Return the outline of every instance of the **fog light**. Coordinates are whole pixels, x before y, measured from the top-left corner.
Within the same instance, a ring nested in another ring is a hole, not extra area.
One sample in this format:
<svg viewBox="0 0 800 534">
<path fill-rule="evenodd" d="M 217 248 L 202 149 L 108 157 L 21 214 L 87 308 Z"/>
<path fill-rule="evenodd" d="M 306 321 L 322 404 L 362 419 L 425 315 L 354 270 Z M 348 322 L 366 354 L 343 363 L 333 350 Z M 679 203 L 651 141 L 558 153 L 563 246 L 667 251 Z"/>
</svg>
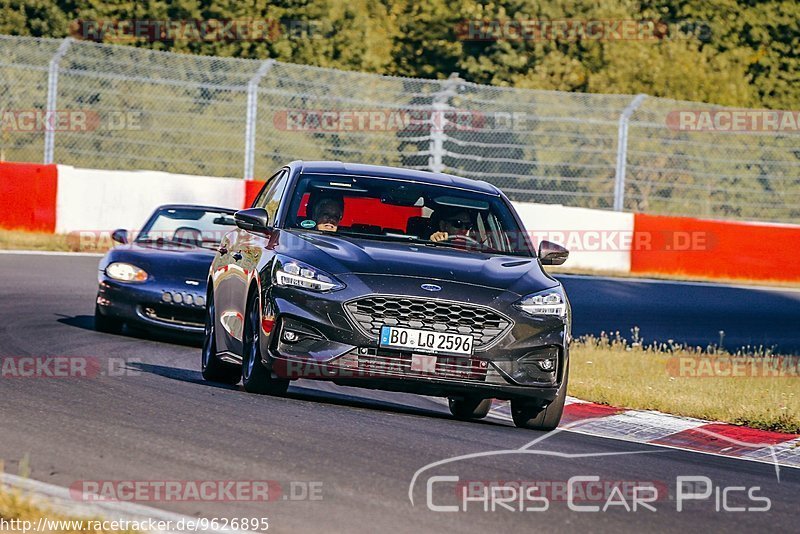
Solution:
<svg viewBox="0 0 800 534">
<path fill-rule="evenodd" d="M 283 341 L 289 343 L 293 343 L 297 341 L 298 340 L 298 336 L 295 332 L 291 331 L 284 331 L 283 336 Z"/>
<path fill-rule="evenodd" d="M 163 292 L 162 295 L 162 301 L 166 302 L 167 303 L 171 303 L 173 299 L 172 294 L 169 292 Z"/>
<path fill-rule="evenodd" d="M 175 303 L 180 303 L 183 301 L 183 297 L 181 293 L 175 293 L 173 298 Z"/>
<path fill-rule="evenodd" d="M 548 372 L 553 371 L 555 368 L 555 360 L 553 359 L 544 359 L 546 360 L 542 360 L 538 361 L 538 364 L 541 369 Z"/>
<path fill-rule="evenodd" d="M 193 302 L 193 295 L 191 294 L 187 294 L 184 300 L 187 305 L 191 305 Z"/>
<path fill-rule="evenodd" d="M 205 305 L 205 298 L 202 296 L 198 296 L 195 300 L 196 305 L 201 307 Z"/>
</svg>

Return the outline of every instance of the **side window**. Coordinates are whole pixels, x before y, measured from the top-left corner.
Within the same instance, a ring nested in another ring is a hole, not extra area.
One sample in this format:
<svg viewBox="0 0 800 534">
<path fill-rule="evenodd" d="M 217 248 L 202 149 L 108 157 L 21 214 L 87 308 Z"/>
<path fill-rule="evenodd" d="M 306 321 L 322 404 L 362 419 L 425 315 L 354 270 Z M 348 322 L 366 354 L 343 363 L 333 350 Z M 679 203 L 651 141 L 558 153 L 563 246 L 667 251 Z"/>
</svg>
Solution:
<svg viewBox="0 0 800 534">
<path fill-rule="evenodd" d="M 281 170 L 269 180 L 267 184 L 255 201 L 254 207 L 261 207 L 265 208 L 269 216 L 269 220 L 271 224 L 275 223 L 277 213 L 280 202 L 287 185 L 289 173 L 285 170 Z"/>
</svg>

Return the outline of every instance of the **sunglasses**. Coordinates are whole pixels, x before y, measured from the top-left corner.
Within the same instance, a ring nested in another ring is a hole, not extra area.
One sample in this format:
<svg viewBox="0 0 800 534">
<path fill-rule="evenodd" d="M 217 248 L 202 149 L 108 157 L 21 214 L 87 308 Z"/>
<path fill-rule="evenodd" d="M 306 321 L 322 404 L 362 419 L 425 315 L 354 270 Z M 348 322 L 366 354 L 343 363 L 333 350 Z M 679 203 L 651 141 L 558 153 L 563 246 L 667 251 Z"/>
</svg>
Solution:
<svg viewBox="0 0 800 534">
<path fill-rule="evenodd" d="M 461 229 L 465 229 L 471 227 L 472 223 L 468 220 L 456 219 L 445 219 L 445 223 L 455 228 Z"/>
</svg>

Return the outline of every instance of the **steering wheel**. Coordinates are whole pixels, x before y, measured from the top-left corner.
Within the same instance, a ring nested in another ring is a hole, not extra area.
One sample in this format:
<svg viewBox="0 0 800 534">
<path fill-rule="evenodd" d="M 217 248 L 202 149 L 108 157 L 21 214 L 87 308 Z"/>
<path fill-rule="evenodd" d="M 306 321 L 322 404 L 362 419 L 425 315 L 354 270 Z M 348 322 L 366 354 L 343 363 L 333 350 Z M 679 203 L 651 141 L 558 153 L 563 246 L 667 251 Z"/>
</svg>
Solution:
<svg viewBox="0 0 800 534">
<path fill-rule="evenodd" d="M 448 242 L 463 241 L 467 245 L 471 245 L 482 246 L 482 243 L 472 237 L 468 235 L 455 234 L 453 235 L 449 235 L 444 241 Z"/>
</svg>

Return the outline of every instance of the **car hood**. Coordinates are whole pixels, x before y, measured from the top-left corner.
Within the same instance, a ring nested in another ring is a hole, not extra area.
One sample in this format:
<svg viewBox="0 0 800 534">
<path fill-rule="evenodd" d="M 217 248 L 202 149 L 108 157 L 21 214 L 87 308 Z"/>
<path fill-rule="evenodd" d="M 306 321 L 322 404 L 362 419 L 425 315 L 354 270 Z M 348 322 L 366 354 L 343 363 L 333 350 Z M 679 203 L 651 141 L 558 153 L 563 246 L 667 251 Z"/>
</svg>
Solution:
<svg viewBox="0 0 800 534">
<path fill-rule="evenodd" d="M 183 282 L 189 280 L 198 281 L 204 286 L 207 280 L 210 266 L 214 256 L 215 250 L 199 247 L 188 247 L 164 245 L 133 243 L 116 247 L 109 252 L 100 263 L 100 269 L 104 269 L 110 262 L 127 262 L 144 269 L 154 280 L 165 281 L 179 280 Z"/>
<path fill-rule="evenodd" d="M 332 274 L 359 274 L 413 277 L 431 281 L 444 280 L 509 291 L 522 295 L 557 286 L 559 282 L 547 275 L 541 268 L 536 258 L 514 256 L 482 254 L 453 248 L 355 238 L 344 238 L 319 234 L 286 232 L 292 235 L 288 240 L 297 253 L 291 254 L 300 260 L 320 268 Z"/>
</svg>

